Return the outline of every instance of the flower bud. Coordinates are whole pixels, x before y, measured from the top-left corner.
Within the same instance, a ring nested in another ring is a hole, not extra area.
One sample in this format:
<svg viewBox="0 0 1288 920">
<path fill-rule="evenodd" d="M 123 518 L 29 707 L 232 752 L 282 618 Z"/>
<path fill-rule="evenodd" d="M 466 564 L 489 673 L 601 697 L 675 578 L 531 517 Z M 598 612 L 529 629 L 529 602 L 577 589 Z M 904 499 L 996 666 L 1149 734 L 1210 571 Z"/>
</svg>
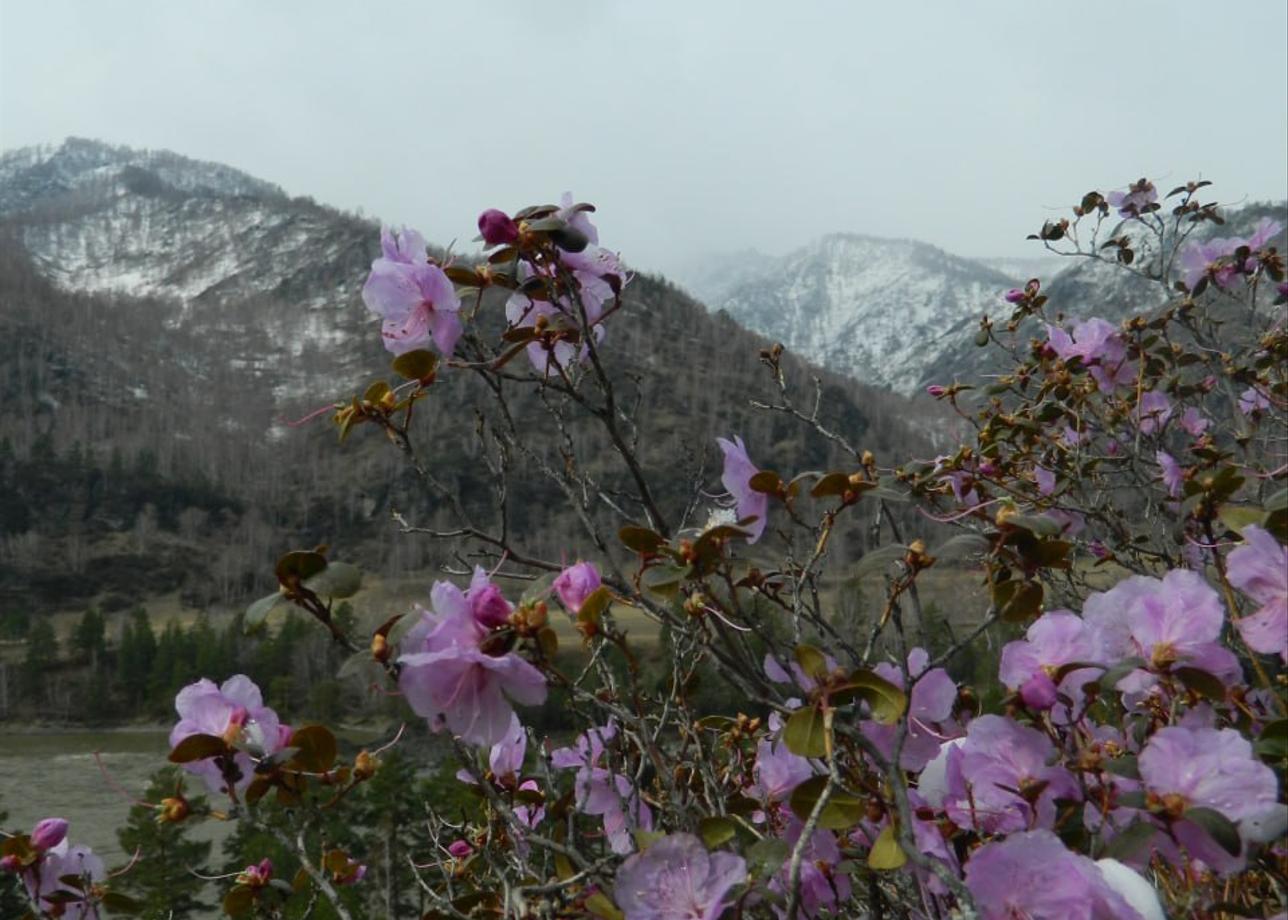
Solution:
<svg viewBox="0 0 1288 920">
<path fill-rule="evenodd" d="M 926 392 L 932 397 L 938 399 L 943 397 L 947 393 L 947 388 L 941 385 L 933 384 L 926 387 Z"/>
<path fill-rule="evenodd" d="M 1026 296 L 1025 291 L 1018 289 L 1010 289 L 1004 294 L 1004 298 L 1008 303 L 1017 304 L 1023 302 Z"/>
<path fill-rule="evenodd" d="M 180 823 L 189 815 L 189 804 L 183 797 L 163 797 L 159 808 L 158 823 Z"/>
<path fill-rule="evenodd" d="M 49 850 L 61 843 L 66 837 L 68 822 L 61 818 L 46 818 L 36 824 L 30 836 L 30 842 L 33 848 L 39 851 Z"/>
<path fill-rule="evenodd" d="M 10 854 L 0 858 L 0 871 L 12 872 L 16 873 L 20 871 L 21 865 L 19 858 L 15 855 Z"/>
<path fill-rule="evenodd" d="M 390 652 L 388 641 L 385 635 L 378 633 L 373 636 L 371 643 L 371 650 L 372 656 L 375 660 L 383 663 L 388 659 Z"/>
<path fill-rule="evenodd" d="M 489 629 L 499 627 L 507 623 L 512 607 L 504 598 L 498 586 L 488 583 L 476 591 L 471 589 L 469 599 L 473 616 L 479 624 Z"/>
<path fill-rule="evenodd" d="M 489 246 L 513 243 L 519 238 L 519 229 L 517 225 L 507 214 L 497 209 L 489 209 L 480 214 L 478 221 L 478 227 L 483 239 Z"/>
<path fill-rule="evenodd" d="M 354 778 L 360 781 L 364 781 L 374 775 L 379 766 L 378 760 L 366 750 L 361 750 L 355 759 L 353 770 Z"/>
<path fill-rule="evenodd" d="M 448 851 L 455 859 L 463 859 L 469 856 L 473 851 L 472 846 L 466 841 L 462 839 L 458 839 L 448 846 Z"/>
</svg>

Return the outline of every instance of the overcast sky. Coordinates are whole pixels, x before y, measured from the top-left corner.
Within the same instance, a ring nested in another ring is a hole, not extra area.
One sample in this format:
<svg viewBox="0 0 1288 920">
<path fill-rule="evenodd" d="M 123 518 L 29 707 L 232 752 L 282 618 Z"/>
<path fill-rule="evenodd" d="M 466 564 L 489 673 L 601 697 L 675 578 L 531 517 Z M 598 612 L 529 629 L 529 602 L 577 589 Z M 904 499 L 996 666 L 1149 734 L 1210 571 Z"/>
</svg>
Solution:
<svg viewBox="0 0 1288 920">
<path fill-rule="evenodd" d="M 76 2 L 0 0 L 0 147 L 10 148 L 77 135 L 220 161 L 333 205 L 421 228 L 434 242 L 471 238 L 478 210 L 554 199 L 565 188 L 598 205 L 601 238 L 639 268 L 673 269 L 694 253 L 753 247 L 777 254 L 832 230 L 917 237 L 964 255 L 1024 255 L 1024 235 L 1090 187 L 1109 188 L 1148 174 L 1167 186 L 1198 175 L 1214 179 L 1223 200 L 1288 197 L 1288 5 L 1283 0 L 1119 2 L 713 2 L 489 0 L 485 2 Z"/>
</svg>

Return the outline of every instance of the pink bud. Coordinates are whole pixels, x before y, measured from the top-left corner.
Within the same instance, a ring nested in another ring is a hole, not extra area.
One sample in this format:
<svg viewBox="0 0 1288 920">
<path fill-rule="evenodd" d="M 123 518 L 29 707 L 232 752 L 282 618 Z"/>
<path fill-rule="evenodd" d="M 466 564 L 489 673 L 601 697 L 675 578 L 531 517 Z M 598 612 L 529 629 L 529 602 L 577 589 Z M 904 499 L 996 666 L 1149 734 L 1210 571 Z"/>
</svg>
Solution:
<svg viewBox="0 0 1288 920">
<path fill-rule="evenodd" d="M 31 845 L 40 852 L 54 848 L 65 839 L 69 822 L 61 818 L 46 818 L 36 824 L 30 836 Z"/>
<path fill-rule="evenodd" d="M 589 562 L 580 562 L 562 571 L 552 585 L 565 607 L 576 614 L 588 596 L 601 586 L 601 578 L 594 564 Z"/>
<path fill-rule="evenodd" d="M 6 855 L 0 859 L 0 870 L 4 871 L 17 873 L 21 867 L 21 863 L 17 856 L 13 855 Z"/>
<path fill-rule="evenodd" d="M 1004 298 L 1008 303 L 1017 304 L 1023 302 L 1026 296 L 1025 291 L 1018 289 L 1010 289 L 1004 294 Z"/>
<path fill-rule="evenodd" d="M 481 214 L 478 219 L 479 230 L 485 242 L 489 245 L 509 244 L 515 242 L 518 238 L 518 226 L 508 215 L 497 209 L 488 209 Z"/>
<path fill-rule="evenodd" d="M 462 859 L 470 855 L 473 851 L 472 846 L 464 840 L 458 839 L 448 846 L 448 851 L 453 857 L 458 859 Z"/>
<path fill-rule="evenodd" d="M 1096 540 L 1090 543 L 1088 547 L 1089 551 L 1098 559 L 1104 559 L 1109 557 L 1110 551 L 1100 541 Z"/>
<path fill-rule="evenodd" d="M 1023 684 L 1020 690 L 1021 699 L 1028 708 L 1035 711 L 1043 711 L 1051 708 L 1056 702 L 1057 688 L 1045 671 L 1039 671 Z"/>
<path fill-rule="evenodd" d="M 934 384 L 926 387 L 926 392 L 932 397 L 938 399 L 945 395 L 947 389 L 941 385 Z"/>
<path fill-rule="evenodd" d="M 512 609 L 510 604 L 505 600 L 499 588 L 489 583 L 477 590 L 470 590 L 469 597 L 472 612 L 476 621 L 487 628 L 495 628 L 504 625 L 508 620 Z"/>
</svg>

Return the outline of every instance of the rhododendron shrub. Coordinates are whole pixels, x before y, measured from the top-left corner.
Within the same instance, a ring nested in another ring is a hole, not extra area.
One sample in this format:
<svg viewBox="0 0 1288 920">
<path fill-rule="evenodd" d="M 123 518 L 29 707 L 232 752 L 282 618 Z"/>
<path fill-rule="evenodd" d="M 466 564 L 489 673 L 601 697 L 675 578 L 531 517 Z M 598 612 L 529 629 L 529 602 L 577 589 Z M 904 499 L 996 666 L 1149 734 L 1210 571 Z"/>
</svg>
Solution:
<svg viewBox="0 0 1288 920">
<path fill-rule="evenodd" d="M 198 815 L 179 797 L 156 804 L 159 821 L 235 819 L 270 830 L 302 867 L 287 881 L 266 857 L 221 880 L 227 914 L 269 916 L 323 899 L 339 917 L 383 916 L 368 869 L 383 857 L 330 841 L 318 829 L 380 773 L 385 750 L 415 735 L 434 739 L 470 809 L 415 802 L 429 837 L 411 861 L 427 917 L 592 917 L 637 920 L 848 917 L 1121 918 L 1272 916 L 1285 909 L 1288 608 L 1288 387 L 1281 228 L 1272 220 L 1217 238 L 1224 214 L 1194 182 L 1165 193 L 1146 179 L 1083 196 L 1070 218 L 1047 222 L 1033 239 L 1072 258 L 1107 262 L 1167 291 L 1162 307 L 1126 318 L 1097 314 L 1094 303 L 1051 303 L 1039 278 L 999 295 L 976 340 L 995 357 L 995 374 L 932 384 L 926 397 L 959 417 L 960 444 L 934 458 L 878 457 L 847 430 L 825 427 L 785 374 L 779 346 L 765 349 L 767 411 L 783 414 L 835 446 L 831 469 L 766 468 L 772 448 L 734 431 L 712 431 L 702 476 L 679 505 L 635 450 L 650 428 L 647 409 L 624 400 L 614 326 L 632 311 L 630 271 L 601 240 L 591 206 L 574 200 L 479 215 L 481 253 L 436 262 L 415 230 L 385 231 L 363 295 L 392 358 L 391 373 L 335 405 L 340 440 L 377 428 L 458 526 L 439 530 L 395 514 L 402 535 L 442 543 L 444 567 L 424 573 L 425 604 L 384 612 L 363 636 L 350 635 L 331 615 L 334 604 L 360 590 L 359 572 L 320 549 L 287 553 L 275 565 L 279 589 L 247 610 L 252 627 L 283 603 L 302 608 L 353 654 L 343 671 L 404 702 L 406 721 L 376 748 L 353 751 L 324 725 L 283 726 L 248 679 L 200 680 L 180 691 L 170 758 L 203 778 L 220 803 Z M 447 374 L 476 387 L 481 467 L 494 476 L 498 504 L 488 516 L 466 507 L 434 464 L 434 401 Z M 79 886 L 59 876 L 66 826 L 55 821 L 6 840 L 3 867 L 24 879 L 37 914 L 111 905 L 101 866 L 81 854 Z M 511 514 L 505 484 L 518 465 L 578 512 L 585 539 L 549 558 Z M 918 584 L 953 560 L 961 590 L 950 636 L 924 610 Z M 881 575 L 884 591 L 860 598 L 858 616 L 837 615 L 858 575 Z M 576 731 L 543 732 L 535 707 L 556 699 Z M 870 550 L 859 560 L 844 550 L 846 528 L 864 529 Z M 730 709 L 712 712 L 697 688 L 725 686 Z M 660 641 L 639 641 L 628 624 L 644 617 L 661 626 Z"/>
</svg>

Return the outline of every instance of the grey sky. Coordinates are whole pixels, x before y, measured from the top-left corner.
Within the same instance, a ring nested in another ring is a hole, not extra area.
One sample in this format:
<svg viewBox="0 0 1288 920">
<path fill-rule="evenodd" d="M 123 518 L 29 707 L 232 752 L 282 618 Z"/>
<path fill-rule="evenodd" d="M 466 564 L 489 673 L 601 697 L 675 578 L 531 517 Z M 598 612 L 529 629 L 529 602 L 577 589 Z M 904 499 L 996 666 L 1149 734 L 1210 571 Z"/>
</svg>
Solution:
<svg viewBox="0 0 1288 920">
<path fill-rule="evenodd" d="M 965 255 L 1023 255 L 1025 234 L 1088 188 L 1122 185 L 1144 173 L 1175 184 L 1198 174 L 1217 180 L 1222 200 L 1288 197 L 1288 3 L 1256 0 L 1230 6 L 1207 2 L 767 2 L 403 2 L 59 2 L 0 0 L 0 147 L 52 142 L 72 134 L 221 161 L 331 204 L 418 227 L 434 241 L 469 240 L 478 210 L 554 199 L 565 188 L 599 205 L 602 239 L 638 267 L 667 270 L 694 253 L 752 247 L 778 253 L 836 229 L 920 238 Z"/>
</svg>

